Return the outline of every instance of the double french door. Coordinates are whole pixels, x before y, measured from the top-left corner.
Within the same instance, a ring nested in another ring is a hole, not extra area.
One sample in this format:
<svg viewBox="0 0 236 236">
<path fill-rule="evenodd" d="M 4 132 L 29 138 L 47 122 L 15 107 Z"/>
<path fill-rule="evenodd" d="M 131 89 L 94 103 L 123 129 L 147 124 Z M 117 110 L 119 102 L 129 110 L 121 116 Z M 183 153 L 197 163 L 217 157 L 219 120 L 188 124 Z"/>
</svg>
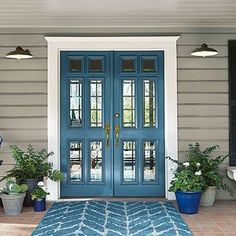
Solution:
<svg viewBox="0 0 236 236">
<path fill-rule="evenodd" d="M 60 104 L 60 149 L 61 171 L 65 174 L 65 179 L 61 184 L 61 197 L 100 196 L 164 196 L 164 89 L 163 62 L 164 56 L 162 51 L 88 51 L 61 51 Z"/>
</svg>

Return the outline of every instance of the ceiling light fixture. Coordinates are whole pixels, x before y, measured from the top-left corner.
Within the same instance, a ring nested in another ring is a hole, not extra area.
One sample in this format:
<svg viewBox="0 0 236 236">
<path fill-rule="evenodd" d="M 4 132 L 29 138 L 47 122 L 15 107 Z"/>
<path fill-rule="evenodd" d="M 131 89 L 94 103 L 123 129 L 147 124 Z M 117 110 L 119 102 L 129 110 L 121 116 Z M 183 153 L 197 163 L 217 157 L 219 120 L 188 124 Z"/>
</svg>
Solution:
<svg viewBox="0 0 236 236">
<path fill-rule="evenodd" d="M 212 48 L 209 48 L 207 44 L 203 43 L 205 44 L 202 44 L 200 48 L 197 48 L 193 51 L 192 51 L 191 55 L 194 56 L 204 57 L 217 55 L 218 53 L 218 51 Z"/>
<path fill-rule="evenodd" d="M 18 59 L 18 60 L 23 59 L 28 59 L 33 57 L 29 50 L 27 49 L 23 49 L 22 47 L 18 46 L 17 46 L 15 51 L 9 52 L 8 55 L 7 53 L 5 57 L 9 58 Z"/>
</svg>

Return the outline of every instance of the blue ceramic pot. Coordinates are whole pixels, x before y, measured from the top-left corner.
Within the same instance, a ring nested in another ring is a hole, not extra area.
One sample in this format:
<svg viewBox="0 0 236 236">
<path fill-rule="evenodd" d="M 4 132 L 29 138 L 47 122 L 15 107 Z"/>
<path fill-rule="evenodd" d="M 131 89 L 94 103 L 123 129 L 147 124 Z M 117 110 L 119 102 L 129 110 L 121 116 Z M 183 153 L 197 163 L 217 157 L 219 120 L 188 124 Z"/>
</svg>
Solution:
<svg viewBox="0 0 236 236">
<path fill-rule="evenodd" d="M 34 211 L 37 212 L 45 211 L 46 209 L 46 203 L 45 198 L 41 199 L 35 199 L 34 202 Z"/>
<path fill-rule="evenodd" d="M 184 214 L 194 214 L 198 213 L 200 202 L 201 196 L 201 192 L 188 192 L 176 191 L 176 193 L 175 193 L 178 206 L 180 212 Z"/>
</svg>

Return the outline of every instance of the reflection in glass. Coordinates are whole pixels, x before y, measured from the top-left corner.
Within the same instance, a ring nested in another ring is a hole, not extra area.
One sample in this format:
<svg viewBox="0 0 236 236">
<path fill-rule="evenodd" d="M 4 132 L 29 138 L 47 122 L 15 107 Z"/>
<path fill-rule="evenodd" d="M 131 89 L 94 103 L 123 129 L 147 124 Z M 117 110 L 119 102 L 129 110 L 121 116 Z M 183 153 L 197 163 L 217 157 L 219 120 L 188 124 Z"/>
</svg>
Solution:
<svg viewBox="0 0 236 236">
<path fill-rule="evenodd" d="M 93 127 L 102 127 L 102 81 L 100 80 L 93 80 L 91 81 L 90 82 L 90 126 Z"/>
<path fill-rule="evenodd" d="M 135 59 L 130 58 L 128 59 L 122 59 L 121 66 L 122 67 L 121 70 L 123 72 L 135 72 L 136 70 L 135 66 L 136 62 L 135 64 Z"/>
<path fill-rule="evenodd" d="M 71 181 L 81 181 L 82 177 L 82 143 L 77 141 L 71 141 L 70 144 L 70 177 Z"/>
<path fill-rule="evenodd" d="M 156 72 L 155 63 L 155 59 L 153 58 L 142 58 L 142 72 Z"/>
<path fill-rule="evenodd" d="M 104 72 L 103 71 L 103 60 L 99 58 L 89 58 L 88 62 L 89 64 L 89 72 L 98 73 Z"/>
<path fill-rule="evenodd" d="M 124 141 L 123 144 L 123 180 L 126 181 L 135 181 L 135 141 Z"/>
<path fill-rule="evenodd" d="M 78 80 L 71 80 L 70 83 L 70 123 L 71 127 L 81 127 L 82 125 L 82 81 Z"/>
<path fill-rule="evenodd" d="M 82 59 L 69 59 L 69 72 L 82 72 Z"/>
<path fill-rule="evenodd" d="M 155 142 L 153 141 L 145 141 L 144 144 L 144 177 L 144 181 L 155 181 L 156 163 L 156 153 Z"/>
<path fill-rule="evenodd" d="M 144 101 L 144 109 L 143 113 L 144 127 L 154 127 L 155 125 L 155 95 L 155 82 L 151 80 L 144 80 L 144 97 L 143 95 Z"/>
<path fill-rule="evenodd" d="M 126 127 L 135 127 L 135 105 L 135 84 L 134 80 L 123 80 L 123 126 Z"/>
<path fill-rule="evenodd" d="M 93 181 L 102 181 L 102 142 L 100 141 L 92 141 L 94 142 L 90 142 L 90 180 Z"/>
</svg>

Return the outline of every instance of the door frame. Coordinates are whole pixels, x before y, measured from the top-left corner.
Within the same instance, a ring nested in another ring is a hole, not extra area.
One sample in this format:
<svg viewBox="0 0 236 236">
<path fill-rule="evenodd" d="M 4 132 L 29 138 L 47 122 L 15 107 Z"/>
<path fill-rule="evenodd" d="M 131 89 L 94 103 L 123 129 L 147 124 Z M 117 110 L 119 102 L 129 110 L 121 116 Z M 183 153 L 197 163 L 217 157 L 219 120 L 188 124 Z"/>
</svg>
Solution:
<svg viewBox="0 0 236 236">
<path fill-rule="evenodd" d="M 148 36 L 146 37 L 45 37 L 48 43 L 48 151 L 54 151 L 54 156 L 50 157 L 49 160 L 53 165 L 54 168 L 60 169 L 60 51 L 78 50 L 79 51 L 164 51 L 164 120 L 165 156 L 170 156 L 177 161 L 178 157 L 178 144 L 177 121 L 177 61 L 176 42 L 180 36 Z M 168 191 L 173 175 L 174 166 L 172 162 L 166 159 L 165 162 L 165 197 L 170 200 L 175 199 L 174 193 Z M 47 180 L 47 186 L 50 193 L 48 200 L 54 201 L 60 199 L 60 184 Z"/>
</svg>

